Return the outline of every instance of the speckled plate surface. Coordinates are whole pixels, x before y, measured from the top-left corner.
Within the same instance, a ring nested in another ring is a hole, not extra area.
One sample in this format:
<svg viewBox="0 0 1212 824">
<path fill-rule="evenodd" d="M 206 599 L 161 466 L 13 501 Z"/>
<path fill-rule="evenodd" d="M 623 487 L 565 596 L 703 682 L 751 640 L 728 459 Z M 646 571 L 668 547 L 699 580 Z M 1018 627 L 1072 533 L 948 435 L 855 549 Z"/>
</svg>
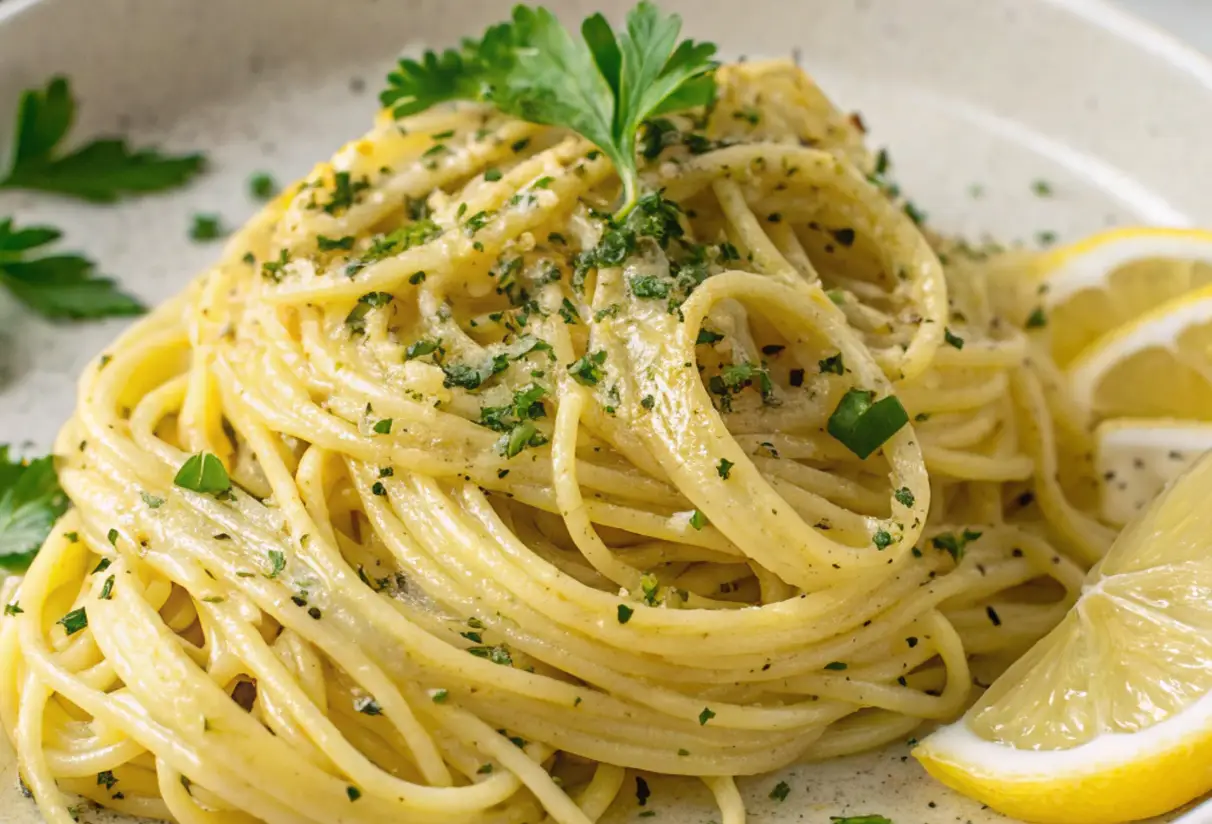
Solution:
<svg viewBox="0 0 1212 824">
<path fill-rule="evenodd" d="M 941 230 L 1030 242 L 1042 231 L 1066 239 L 1115 223 L 1212 224 L 1212 148 L 1212 65 L 1192 51 L 1096 0 L 661 0 L 664 7 L 683 12 L 690 35 L 718 42 L 726 54 L 783 55 L 798 49 L 803 64 L 843 106 L 861 110 L 877 145 L 890 145 L 900 181 Z M 49 197 L 0 193 L 0 215 L 53 223 L 66 231 L 66 247 L 83 249 L 149 304 L 174 294 L 219 251 L 186 238 L 192 213 L 213 211 L 234 227 L 254 212 L 246 181 L 257 170 L 289 182 L 369 125 L 382 76 L 398 51 L 412 43 L 446 44 L 507 14 L 507 1 L 459 0 L 6 0 L 0 3 L 0 157 L 7 156 L 8 120 L 21 90 L 60 72 L 70 76 L 83 103 L 76 136 L 118 131 L 177 150 L 204 150 L 212 160 L 210 173 L 185 191 L 112 209 L 84 206 Z M 883 813 L 899 824 L 985 823 L 1006 820 L 936 785 L 919 770 L 902 742 L 880 752 L 741 781 L 753 824 L 827 823 L 830 815 Z M 118 333 L 121 322 L 55 327 L 31 316 L 0 292 L 0 440 L 45 451 L 74 404 L 75 378 L 85 361 Z M 707 824 L 718 816 L 707 794 L 691 782 L 654 781 L 649 820 L 628 794 L 609 813 L 610 824 L 655 820 L 669 824 Z M 0 823 L 36 824 L 34 804 L 18 796 L 12 754 L 0 739 Z M 621 10 L 620 0 L 547 0 L 547 6 L 576 19 L 597 8 Z M 1053 197 L 1037 198 L 1029 184 L 1040 177 L 1052 182 Z M 1183 816 L 1184 824 L 1212 823 L 1212 807 Z M 793 788 L 781 804 L 767 797 L 780 778 Z M 84 821 L 108 820 L 86 811 Z"/>
</svg>

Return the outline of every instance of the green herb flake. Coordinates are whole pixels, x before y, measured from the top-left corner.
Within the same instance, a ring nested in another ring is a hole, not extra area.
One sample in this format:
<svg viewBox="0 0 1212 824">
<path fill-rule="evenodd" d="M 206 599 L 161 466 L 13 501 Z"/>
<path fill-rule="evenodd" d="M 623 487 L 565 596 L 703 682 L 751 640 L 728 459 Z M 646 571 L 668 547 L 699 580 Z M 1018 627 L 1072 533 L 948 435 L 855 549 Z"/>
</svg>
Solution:
<svg viewBox="0 0 1212 824">
<path fill-rule="evenodd" d="M 964 339 L 955 335 L 949 328 L 944 328 L 944 339 L 947 344 L 958 350 L 962 350 L 964 346 Z"/>
<path fill-rule="evenodd" d="M 1025 323 L 1025 328 L 1030 329 L 1044 328 L 1047 324 L 1047 317 L 1042 307 L 1037 307 L 1029 315 Z"/>
<path fill-rule="evenodd" d="M 734 463 L 724 458 L 721 458 L 716 467 L 717 473 L 720 478 L 724 480 L 729 480 L 731 470 L 735 465 Z"/>
<path fill-rule="evenodd" d="M 837 671 L 845 671 L 848 667 L 846 663 L 834 661 L 829 663 L 824 666 L 824 670 Z"/>
<path fill-rule="evenodd" d="M 957 563 L 963 558 L 968 544 L 980 538 L 982 532 L 964 529 L 958 536 L 954 533 L 942 533 L 933 537 L 930 542 L 934 548 L 947 551 Z"/>
<path fill-rule="evenodd" d="M 438 342 L 427 340 L 418 340 L 407 346 L 405 352 L 405 360 L 412 360 L 432 353 L 438 350 L 439 346 Z"/>
<path fill-rule="evenodd" d="M 358 800 L 362 797 L 362 791 L 353 785 L 348 785 L 346 788 L 346 794 L 350 802 L 354 802 Z"/>
<path fill-rule="evenodd" d="M 227 233 L 222 224 L 221 218 L 214 214 L 194 214 L 188 236 L 193 240 L 199 242 L 206 242 L 218 239 Z"/>
<path fill-rule="evenodd" d="M 670 290 L 670 283 L 652 275 L 630 277 L 629 284 L 632 292 L 637 298 L 646 299 L 663 299 L 668 297 Z"/>
<path fill-rule="evenodd" d="M 828 421 L 827 432 L 861 459 L 866 459 L 908 423 L 908 415 L 896 396 L 888 396 L 876 401 L 874 391 L 852 388 L 841 399 Z"/>
<path fill-rule="evenodd" d="M 894 498 L 905 507 L 913 507 L 915 503 L 915 497 L 908 487 L 901 487 L 894 492 Z"/>
<path fill-rule="evenodd" d="M 791 787 L 785 782 L 780 780 L 770 792 L 768 797 L 779 802 L 784 802 L 790 793 Z"/>
<path fill-rule="evenodd" d="M 347 235 L 335 239 L 322 235 L 317 235 L 317 246 L 320 251 L 348 251 L 353 248 L 355 241 L 355 237 L 351 235 Z"/>
<path fill-rule="evenodd" d="M 270 174 L 263 172 L 257 172 L 250 177 L 248 184 L 250 193 L 253 198 L 260 201 L 267 201 L 273 198 L 278 192 L 278 186 L 274 179 Z"/>
<path fill-rule="evenodd" d="M 432 702 L 438 704 L 443 704 L 447 702 L 449 693 L 447 689 L 436 689 L 430 693 Z"/>
<path fill-rule="evenodd" d="M 617 604 L 617 619 L 619 624 L 626 624 L 631 618 L 634 613 L 634 609 L 624 604 Z"/>
<path fill-rule="evenodd" d="M 710 719 L 716 717 L 716 713 L 709 708 L 705 708 L 699 713 L 698 719 L 701 726 L 705 726 Z"/>
<path fill-rule="evenodd" d="M 221 461 L 214 455 L 208 452 L 202 452 L 191 456 L 182 465 L 174 479 L 174 484 L 179 487 L 204 494 L 223 495 L 230 492 L 232 485 L 230 478 Z"/>
<path fill-rule="evenodd" d="M 79 608 L 69 612 L 56 622 L 63 626 L 68 636 L 72 635 L 84 629 L 88 626 L 87 614 L 85 608 Z"/>
<path fill-rule="evenodd" d="M 843 356 L 840 352 L 836 354 L 823 359 L 818 362 L 819 369 L 821 373 L 830 373 L 838 375 L 843 375 L 845 370 Z"/>
<path fill-rule="evenodd" d="M 699 510 L 695 509 L 693 511 L 689 521 L 690 526 L 696 530 L 702 530 L 708 523 L 706 516 Z"/>
<path fill-rule="evenodd" d="M 595 386 L 602 380 L 605 375 L 602 365 L 606 361 L 607 353 L 604 349 L 593 353 L 588 353 L 568 366 L 569 373 L 577 383 L 586 386 Z"/>
<path fill-rule="evenodd" d="M 140 494 L 143 503 L 151 509 L 158 509 L 165 503 L 165 499 L 150 494 L 145 491 L 141 491 Z"/>
<path fill-rule="evenodd" d="M 99 600 L 110 600 L 112 597 L 112 593 L 115 582 L 115 576 L 111 575 L 106 578 L 98 595 Z"/>
<path fill-rule="evenodd" d="M 268 550 L 268 556 L 270 563 L 270 570 L 267 576 L 269 579 L 277 578 L 282 571 L 284 571 L 286 564 L 286 558 L 285 553 L 279 550 Z"/>
<path fill-rule="evenodd" d="M 1031 189 L 1034 194 L 1039 197 L 1051 197 L 1054 193 L 1052 186 L 1047 180 L 1041 179 L 1036 179 L 1031 184 Z"/>
<path fill-rule="evenodd" d="M 378 420 L 372 427 L 373 431 L 377 434 L 391 434 L 393 423 L 393 419 L 389 418 Z"/>
</svg>

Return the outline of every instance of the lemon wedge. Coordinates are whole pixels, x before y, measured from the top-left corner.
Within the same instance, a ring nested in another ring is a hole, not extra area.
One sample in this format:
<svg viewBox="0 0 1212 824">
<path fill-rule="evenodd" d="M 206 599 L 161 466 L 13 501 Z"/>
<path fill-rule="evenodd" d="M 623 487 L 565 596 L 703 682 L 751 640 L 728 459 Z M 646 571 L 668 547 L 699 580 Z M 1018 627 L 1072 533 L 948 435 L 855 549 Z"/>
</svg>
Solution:
<svg viewBox="0 0 1212 824">
<path fill-rule="evenodd" d="M 1212 423 L 1176 420 L 1118 419 L 1102 423 L 1095 432 L 1095 469 L 1100 480 L 1100 518 L 1108 523 L 1121 526 L 1137 515 L 1171 481 L 1185 470 L 1205 452 L 1212 450 Z"/>
<path fill-rule="evenodd" d="M 1062 623 L 1005 672 L 961 720 L 930 735 L 912 752 L 931 776 L 1009 816 L 1027 821 L 1063 824 L 1107 824 L 1137 820 L 1170 811 L 1212 789 L 1212 579 L 1212 505 L 1212 455 L 1197 462 L 1124 531 L 1101 563 L 1090 573 L 1077 604 Z"/>
<path fill-rule="evenodd" d="M 1157 306 L 1138 318 L 1109 332 L 1088 346 L 1066 370 L 1072 397 L 1078 408 L 1092 420 L 1101 420 L 1114 417 L 1212 419 L 1212 287 L 1205 287 Z"/>
<path fill-rule="evenodd" d="M 1162 303 L 1212 283 L 1212 232 L 1190 229 L 1152 228 L 1127 228 L 1098 233 L 1075 244 L 1056 249 L 1033 260 L 1028 278 L 1018 277 L 1020 293 L 1017 301 L 1021 319 L 1030 327 L 1044 322 L 1053 359 L 1064 368 L 1090 343 Z"/>
</svg>

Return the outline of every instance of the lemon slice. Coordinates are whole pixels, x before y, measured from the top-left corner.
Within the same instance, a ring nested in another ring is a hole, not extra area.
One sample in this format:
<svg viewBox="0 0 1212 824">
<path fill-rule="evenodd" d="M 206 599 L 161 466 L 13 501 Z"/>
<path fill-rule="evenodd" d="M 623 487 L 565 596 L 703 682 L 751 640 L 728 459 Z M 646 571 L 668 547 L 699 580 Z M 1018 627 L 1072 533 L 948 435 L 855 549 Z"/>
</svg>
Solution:
<svg viewBox="0 0 1212 824">
<path fill-rule="evenodd" d="M 1037 258 L 1031 266 L 1031 276 L 1019 283 L 1034 294 L 1019 297 L 1020 321 L 1028 323 L 1029 313 L 1039 309 L 1036 322 L 1045 321 L 1052 356 L 1059 366 L 1067 366 L 1085 347 L 1113 329 L 1135 319 L 1156 305 L 1212 283 L 1212 231 L 1162 228 L 1128 228 L 1099 233 L 1070 246 L 1061 247 Z"/>
<path fill-rule="evenodd" d="M 1106 824 L 1136 820 L 1169 811 L 1212 789 L 1212 553 L 1207 549 L 1212 539 L 1212 458 L 1201 459 L 1128 527 L 1088 578 L 1079 601 L 1063 622 L 1002 675 L 963 719 L 930 735 L 914 752 L 927 771 L 947 785 L 1016 819 L 1063 824 Z"/>
<path fill-rule="evenodd" d="M 1163 487 L 1186 469 L 1205 452 L 1212 450 L 1212 423 L 1173 420 L 1117 419 L 1100 424 L 1095 434 L 1096 447 L 1095 468 L 1100 480 L 1100 517 L 1106 522 L 1120 527 L 1134 517 L 1157 496 Z"/>
<path fill-rule="evenodd" d="M 1212 287 L 1205 287 L 1162 304 L 1135 320 L 1108 333 L 1087 347 L 1069 367 L 1067 374 L 1074 403 L 1093 421 L 1115 417 L 1212 419 Z"/>
</svg>

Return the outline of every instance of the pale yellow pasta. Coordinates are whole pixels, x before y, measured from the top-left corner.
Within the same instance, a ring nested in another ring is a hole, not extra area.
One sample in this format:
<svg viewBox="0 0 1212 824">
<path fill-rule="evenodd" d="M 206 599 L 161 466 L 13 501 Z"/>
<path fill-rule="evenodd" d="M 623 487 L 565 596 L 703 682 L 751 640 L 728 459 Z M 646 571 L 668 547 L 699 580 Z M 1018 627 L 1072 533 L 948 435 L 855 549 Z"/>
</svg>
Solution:
<svg viewBox="0 0 1212 824">
<path fill-rule="evenodd" d="M 648 192 L 663 191 L 681 236 L 664 245 L 642 231 L 627 259 L 590 265 L 580 255 L 600 244 L 620 185 L 609 162 L 582 138 L 471 106 L 445 107 L 397 123 L 387 117 L 278 199 L 232 239 L 220 263 L 121 337 L 81 377 L 78 410 L 55 445 L 61 482 L 74 503 L 9 601 L 20 606 L 0 622 L 0 720 L 17 748 L 22 776 L 49 822 L 68 824 L 73 794 L 122 812 L 195 824 L 226 822 L 595 822 L 613 802 L 630 803 L 637 771 L 702 777 L 729 824 L 745 820 L 736 778 L 905 738 L 922 720 L 954 718 L 970 699 L 970 659 L 1008 660 L 1056 625 L 1112 534 L 1068 499 L 1055 477 L 1055 432 L 1022 335 L 999 321 L 977 266 L 946 276 L 930 241 L 880 183 L 860 129 L 789 63 L 723 67 L 716 107 L 670 118 L 668 134 L 697 134 L 701 143 L 658 145 L 641 170 Z M 901 399 L 911 421 L 864 461 L 827 431 L 841 398 L 855 388 Z M 236 486 L 219 497 L 173 484 L 187 457 L 206 451 L 221 459 Z"/>
</svg>

